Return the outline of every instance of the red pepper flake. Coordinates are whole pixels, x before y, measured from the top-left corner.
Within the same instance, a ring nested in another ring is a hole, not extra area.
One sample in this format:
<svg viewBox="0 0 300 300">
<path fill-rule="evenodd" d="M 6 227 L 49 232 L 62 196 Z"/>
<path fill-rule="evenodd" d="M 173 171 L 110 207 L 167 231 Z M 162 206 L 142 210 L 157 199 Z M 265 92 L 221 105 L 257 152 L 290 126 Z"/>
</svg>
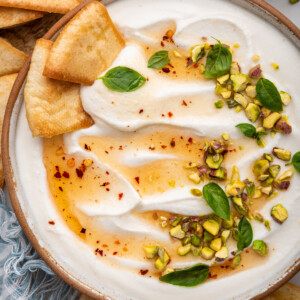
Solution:
<svg viewBox="0 0 300 300">
<path fill-rule="evenodd" d="M 113 252 L 113 255 L 115 255 L 119 252 Z"/>
<path fill-rule="evenodd" d="M 170 72 L 170 69 L 167 67 L 163 67 L 162 70 L 163 72 L 168 73 Z"/>
<path fill-rule="evenodd" d="M 205 42 L 207 41 L 207 37 L 201 37 L 202 41 Z"/>
<path fill-rule="evenodd" d="M 165 46 L 163 41 L 161 41 L 161 46 L 164 47 Z"/>
<path fill-rule="evenodd" d="M 69 178 L 70 177 L 68 172 L 64 171 L 62 175 L 64 176 L 62 177 Z"/>
<path fill-rule="evenodd" d="M 189 143 L 193 143 L 193 139 L 190 137 L 188 140 Z"/>
<path fill-rule="evenodd" d="M 106 244 L 101 245 L 105 248 L 107 248 L 109 246 Z"/>
<path fill-rule="evenodd" d="M 170 145 L 173 149 L 175 146 L 175 140 L 173 138 L 170 143 Z"/>
<path fill-rule="evenodd" d="M 117 239 L 114 243 L 117 245 L 120 245 L 120 241 L 118 240 Z"/>
<path fill-rule="evenodd" d="M 166 115 L 162 114 L 162 118 L 163 117 Z"/>
<path fill-rule="evenodd" d="M 105 150 L 105 153 L 108 154 L 109 154 L 109 152 Z"/>
<path fill-rule="evenodd" d="M 106 188 L 106 191 L 109 192 L 111 190 L 108 188 Z"/>
<path fill-rule="evenodd" d="M 140 178 L 138 177 L 133 178 L 135 179 L 138 184 L 140 183 Z"/>
<path fill-rule="evenodd" d="M 168 40 L 170 38 L 168 36 L 164 35 L 163 38 L 163 40 Z"/>
<path fill-rule="evenodd" d="M 249 253 L 249 250 L 244 251 L 247 253 Z"/>
<path fill-rule="evenodd" d="M 105 182 L 101 185 L 99 186 L 106 186 L 110 184 L 110 182 Z"/>
<path fill-rule="evenodd" d="M 55 223 L 56 222 L 52 221 L 47 222 L 51 225 L 55 225 Z"/>
<path fill-rule="evenodd" d="M 187 106 L 187 102 L 186 104 L 185 100 L 182 100 L 182 106 Z"/>
<path fill-rule="evenodd" d="M 128 250 L 127 247 L 124 247 L 123 250 L 125 252 L 129 251 Z"/>
<path fill-rule="evenodd" d="M 98 244 L 101 242 L 98 240 L 95 242 Z"/>
<path fill-rule="evenodd" d="M 63 191 L 63 188 L 61 187 L 58 188 L 60 189 L 58 190 Z"/>
<path fill-rule="evenodd" d="M 168 147 L 165 145 L 161 145 L 161 147 L 162 149 L 166 149 Z"/>
<path fill-rule="evenodd" d="M 119 195 L 119 199 L 120 201 L 123 197 L 123 193 L 119 193 L 118 197 Z"/>
<path fill-rule="evenodd" d="M 119 150 L 123 150 L 123 146 L 121 144 L 119 147 Z"/>
<path fill-rule="evenodd" d="M 145 270 L 141 269 L 140 272 L 141 275 L 144 275 L 148 273 L 148 271 L 146 268 Z"/>
<path fill-rule="evenodd" d="M 95 251 L 96 256 L 98 252 L 102 257 L 103 255 L 103 250 L 100 250 L 98 247 Z"/>
<path fill-rule="evenodd" d="M 80 232 L 80 233 L 84 233 L 82 234 L 86 233 L 86 228 L 82 228 Z"/>
<path fill-rule="evenodd" d="M 218 275 L 216 274 L 215 274 L 211 276 L 211 278 L 216 279 L 217 279 Z"/>
<path fill-rule="evenodd" d="M 109 175 L 109 173 L 110 172 L 106 171 L 106 174 Z"/>
<path fill-rule="evenodd" d="M 195 63 L 194 66 L 194 68 L 198 68 L 198 63 Z"/>
<path fill-rule="evenodd" d="M 58 170 L 54 175 L 55 178 L 61 178 L 61 174 Z"/>
<path fill-rule="evenodd" d="M 78 177 L 81 178 L 83 177 L 83 173 L 80 169 L 76 168 L 76 172 Z"/>
<path fill-rule="evenodd" d="M 90 151 L 91 151 L 91 147 L 86 144 L 85 143 L 84 148 L 85 150 Z"/>
<path fill-rule="evenodd" d="M 170 118 L 174 115 L 173 114 L 172 112 L 168 112 L 169 119 Z"/>
<path fill-rule="evenodd" d="M 142 109 L 140 109 L 139 114 L 143 113 L 144 110 Z"/>
</svg>

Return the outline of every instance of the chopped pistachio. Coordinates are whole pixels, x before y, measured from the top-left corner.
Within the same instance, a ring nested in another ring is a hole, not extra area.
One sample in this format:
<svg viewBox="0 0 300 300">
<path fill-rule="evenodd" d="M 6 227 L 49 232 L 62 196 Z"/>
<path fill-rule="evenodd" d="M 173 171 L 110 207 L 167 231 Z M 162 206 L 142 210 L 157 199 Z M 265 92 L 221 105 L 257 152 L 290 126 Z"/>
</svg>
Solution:
<svg viewBox="0 0 300 300">
<path fill-rule="evenodd" d="M 273 191 L 273 187 L 271 186 L 267 186 L 262 188 L 261 187 L 261 192 L 266 195 L 270 196 L 271 195 Z"/>
<path fill-rule="evenodd" d="M 212 47 L 209 43 L 205 43 L 204 46 L 205 50 L 210 50 Z"/>
<path fill-rule="evenodd" d="M 214 220 L 214 221 L 218 222 L 218 223 L 221 229 L 222 223 L 222 218 L 221 218 L 218 216 L 214 214 L 210 215 L 209 218 L 210 220 Z"/>
<path fill-rule="evenodd" d="M 165 275 L 174 271 L 174 269 L 170 268 L 166 268 L 162 273 L 162 275 Z"/>
<path fill-rule="evenodd" d="M 262 103 L 257 99 L 253 99 L 254 104 L 259 105 L 257 106 L 262 106 Z"/>
<path fill-rule="evenodd" d="M 194 256 L 199 256 L 201 252 L 202 248 L 200 247 L 198 247 L 191 245 L 191 251 Z"/>
<path fill-rule="evenodd" d="M 223 108 L 224 104 L 225 103 L 221 100 L 218 101 L 214 103 L 216 108 L 219 109 Z"/>
<path fill-rule="evenodd" d="M 195 246 L 200 246 L 201 242 L 201 240 L 199 236 L 193 235 L 191 237 L 191 244 Z"/>
<path fill-rule="evenodd" d="M 164 250 L 160 252 L 162 253 L 156 261 L 155 264 L 156 268 L 161 271 L 166 267 L 170 259 L 169 255 L 167 253 L 164 249 L 160 249 L 160 250 Z"/>
<path fill-rule="evenodd" d="M 209 172 L 209 176 L 213 178 L 221 180 L 225 180 L 226 178 L 227 173 L 226 169 L 225 169 L 221 167 L 220 168 L 216 170 L 212 170 Z"/>
<path fill-rule="evenodd" d="M 246 186 L 245 183 L 244 183 L 240 181 L 236 181 L 232 184 L 230 183 L 226 185 L 225 190 L 226 194 L 229 196 L 237 196 L 243 193 L 243 189 L 244 190 Z"/>
<path fill-rule="evenodd" d="M 174 187 L 176 186 L 176 182 L 173 180 L 172 180 L 168 182 L 169 186 Z"/>
<path fill-rule="evenodd" d="M 264 158 L 270 162 L 272 162 L 274 159 L 271 154 L 264 153 Z"/>
<path fill-rule="evenodd" d="M 201 64 L 199 68 L 200 75 L 201 73 L 202 75 L 205 71 L 205 68 L 204 64 Z"/>
<path fill-rule="evenodd" d="M 266 145 L 265 141 L 260 137 L 259 138 L 258 136 L 257 141 L 258 146 L 263 147 L 267 146 Z"/>
<path fill-rule="evenodd" d="M 265 187 L 269 186 L 273 183 L 274 179 L 273 177 L 269 176 L 268 178 L 261 182 L 261 184 L 264 188 Z M 272 190 L 273 192 L 273 189 Z"/>
<path fill-rule="evenodd" d="M 224 140 L 224 141 L 228 141 L 230 138 L 230 136 L 226 133 L 222 133 L 222 135 L 221 135 Z"/>
<path fill-rule="evenodd" d="M 243 95 L 239 93 L 235 93 L 234 96 L 234 100 L 240 104 L 244 109 L 247 107 L 248 103 L 248 101 Z"/>
<path fill-rule="evenodd" d="M 204 50 L 204 46 L 202 45 L 197 45 L 193 47 L 191 52 L 192 60 L 194 63 L 198 61 L 202 57 L 200 56 L 204 56 L 205 52 Z"/>
<path fill-rule="evenodd" d="M 214 169 L 218 169 L 220 166 L 223 160 L 223 155 L 216 153 L 218 154 L 213 155 L 211 154 L 207 154 L 205 161 L 209 168 Z"/>
<path fill-rule="evenodd" d="M 278 70 L 279 69 L 279 65 L 273 62 L 272 61 L 271 66 L 272 66 L 274 70 Z"/>
<path fill-rule="evenodd" d="M 182 245 L 186 245 L 190 243 L 191 243 L 191 238 L 192 237 L 189 236 L 185 237 L 181 240 L 182 244 Z"/>
<path fill-rule="evenodd" d="M 189 169 L 197 167 L 197 163 L 193 162 L 189 162 L 185 164 L 182 166 L 186 169 Z"/>
<path fill-rule="evenodd" d="M 181 216 L 174 216 L 170 218 L 169 221 L 170 225 L 175 227 L 176 226 L 178 225 L 182 218 Z"/>
<path fill-rule="evenodd" d="M 225 244 L 226 244 L 227 241 L 230 236 L 231 232 L 230 230 L 225 230 L 223 231 L 222 231 L 221 235 L 221 239 L 224 245 Z"/>
<path fill-rule="evenodd" d="M 228 229 L 229 229 L 233 226 L 234 222 L 232 214 L 230 214 L 230 220 L 222 220 L 222 224 L 223 228 Z"/>
<path fill-rule="evenodd" d="M 239 105 L 235 107 L 235 112 L 238 113 L 243 110 L 243 107 L 240 105 Z"/>
<path fill-rule="evenodd" d="M 232 233 L 232 238 L 237 241 L 238 239 L 238 231 L 237 230 L 233 230 Z"/>
<path fill-rule="evenodd" d="M 228 252 L 229 254 L 228 248 L 226 246 L 222 246 L 220 250 L 215 253 L 215 258 L 220 261 L 221 260 L 225 260 L 228 256 Z"/>
<path fill-rule="evenodd" d="M 247 196 L 252 197 L 254 194 L 255 190 L 255 186 L 254 182 L 248 179 L 247 179 L 243 181 L 246 185 L 247 192 Z"/>
<path fill-rule="evenodd" d="M 198 197 L 202 196 L 202 191 L 200 189 L 194 188 L 190 190 L 191 194 L 196 197 Z"/>
<path fill-rule="evenodd" d="M 264 218 L 261 214 L 257 213 L 256 214 L 254 218 L 256 220 L 260 222 L 261 223 L 265 222 L 264 221 Z"/>
<path fill-rule="evenodd" d="M 203 225 L 204 229 L 208 232 L 214 236 L 218 234 L 220 227 L 220 226 L 218 222 L 214 220 L 208 220 L 203 223 Z"/>
<path fill-rule="evenodd" d="M 254 194 L 253 197 L 255 199 L 260 198 L 262 195 L 261 190 L 259 188 L 255 188 Z"/>
<path fill-rule="evenodd" d="M 220 94 L 224 99 L 226 99 L 230 98 L 230 97 L 232 93 L 230 90 L 227 90 L 225 89 L 221 91 Z"/>
<path fill-rule="evenodd" d="M 264 226 L 269 230 L 267 231 L 271 231 L 270 222 L 269 220 L 265 220 L 264 222 Z"/>
<path fill-rule="evenodd" d="M 271 165 L 268 169 L 269 172 L 272 177 L 275 178 L 277 177 L 279 173 L 281 168 L 280 165 Z"/>
<path fill-rule="evenodd" d="M 183 239 L 185 235 L 185 232 L 182 230 L 181 225 L 177 225 L 176 227 L 171 228 L 169 232 L 172 237 L 179 239 Z"/>
<path fill-rule="evenodd" d="M 261 175 L 257 178 L 259 181 L 263 181 L 269 178 L 271 176 L 267 174 L 263 174 Z"/>
<path fill-rule="evenodd" d="M 144 246 L 143 248 L 147 258 L 150 259 L 154 258 L 157 255 L 159 248 L 158 246 Z"/>
<path fill-rule="evenodd" d="M 218 251 L 220 250 L 222 246 L 222 242 L 221 238 L 217 238 L 213 240 L 212 240 L 210 244 L 210 248 L 214 250 L 214 251 Z"/>
<path fill-rule="evenodd" d="M 256 54 L 252 56 L 252 61 L 254 62 L 258 62 L 260 58 L 260 56 Z"/>
<path fill-rule="evenodd" d="M 181 227 L 182 231 L 187 232 L 190 228 L 190 222 L 184 222 L 182 225 L 182 229 Z"/>
<path fill-rule="evenodd" d="M 271 114 L 271 110 L 268 109 L 264 107 L 261 107 L 260 117 L 262 118 L 266 118 Z"/>
<path fill-rule="evenodd" d="M 223 75 L 219 77 L 217 77 L 217 81 L 222 85 L 226 83 L 225 82 L 229 80 L 229 76 L 231 75 L 228 74 L 224 74 L 226 75 Z"/>
<path fill-rule="evenodd" d="M 234 61 L 231 63 L 230 72 L 230 74 L 233 75 L 239 74 L 240 72 L 240 67 L 238 63 Z"/>
<path fill-rule="evenodd" d="M 212 141 L 210 144 L 211 151 L 212 149 L 214 153 L 221 154 L 225 151 L 225 145 L 221 142 L 216 141 Z M 218 158 L 217 159 L 218 161 Z"/>
<path fill-rule="evenodd" d="M 281 224 L 288 218 L 288 214 L 286 208 L 285 208 L 280 204 L 276 204 L 278 205 L 273 206 L 271 210 L 271 215 L 274 219 L 276 221 Z"/>
<path fill-rule="evenodd" d="M 273 149 L 273 154 L 278 158 L 284 161 L 289 161 L 291 158 L 291 152 L 287 150 L 275 147 Z"/>
<path fill-rule="evenodd" d="M 259 64 L 255 66 L 250 69 L 248 73 L 249 77 L 254 78 L 260 78 L 262 73 L 262 70 L 260 64 Z"/>
<path fill-rule="evenodd" d="M 276 136 L 276 131 L 272 130 L 270 134 L 270 135 L 272 138 Z"/>
<path fill-rule="evenodd" d="M 262 160 L 257 160 L 254 165 L 253 168 L 253 172 L 256 177 L 258 177 L 263 174 L 268 170 L 269 166 L 269 161 L 264 159 Z"/>
<path fill-rule="evenodd" d="M 203 249 L 202 247 L 201 254 L 201 255 L 204 259 L 209 260 L 213 258 L 215 252 L 213 250 L 208 247 L 204 247 Z"/>
<path fill-rule="evenodd" d="M 242 197 L 238 197 L 236 196 L 231 198 L 234 208 L 241 214 L 245 216 L 248 214 L 248 210 L 249 210 L 246 203 L 243 201 Z"/>
<path fill-rule="evenodd" d="M 269 129 L 273 128 L 277 121 L 281 118 L 281 114 L 278 113 L 278 112 L 274 112 L 272 113 L 267 117 L 263 120 L 263 127 Z"/>
<path fill-rule="evenodd" d="M 233 47 L 238 48 L 240 47 L 240 44 L 239 43 L 235 43 L 234 45 L 233 43 Z"/>
<path fill-rule="evenodd" d="M 283 118 L 280 118 L 278 122 L 276 124 L 274 128 L 274 130 L 275 130 L 282 133 L 286 134 L 290 134 L 292 131 L 292 126 L 290 125 L 285 117 L 281 117 Z"/>
<path fill-rule="evenodd" d="M 249 103 L 246 108 L 245 111 L 245 113 L 248 119 L 252 122 L 256 122 L 260 114 L 260 110 L 259 106 L 253 103 Z"/>
<path fill-rule="evenodd" d="M 239 266 L 241 259 L 241 255 L 239 254 L 240 255 L 236 255 L 233 259 L 232 261 L 231 268 L 235 269 L 235 268 Z"/>
<path fill-rule="evenodd" d="M 255 98 L 257 95 L 256 90 L 256 86 L 252 85 L 248 85 L 245 90 L 247 96 L 251 98 Z"/>
<path fill-rule="evenodd" d="M 188 254 L 191 250 L 191 244 L 188 244 L 184 246 L 180 246 L 178 249 L 178 251 L 177 251 L 180 256 L 184 256 Z"/>
<path fill-rule="evenodd" d="M 194 172 L 196 173 L 193 173 L 188 176 L 188 178 L 196 184 L 199 184 L 201 180 L 201 179 L 198 173 Z"/>
<path fill-rule="evenodd" d="M 284 105 L 288 105 L 289 104 L 291 100 L 291 96 L 287 93 L 283 91 L 280 91 L 280 94 L 282 102 Z"/>
<path fill-rule="evenodd" d="M 255 240 L 252 247 L 255 252 L 263 256 L 267 256 L 266 255 L 268 252 L 268 247 L 266 243 L 264 241 L 260 240 Z"/>
<path fill-rule="evenodd" d="M 284 180 L 292 178 L 294 174 L 294 170 L 295 169 L 291 168 L 289 169 L 279 176 L 278 180 L 280 181 L 284 181 Z"/>
<path fill-rule="evenodd" d="M 174 56 L 177 57 L 182 57 L 182 56 L 178 51 L 174 50 L 173 53 Z"/>
<path fill-rule="evenodd" d="M 240 92 L 244 90 L 249 82 L 248 76 L 245 74 L 240 73 L 238 74 L 229 76 L 233 84 L 233 90 L 236 92 Z"/>
<path fill-rule="evenodd" d="M 203 241 L 205 242 L 209 242 L 213 239 L 213 235 L 206 231 L 204 231 Z"/>
</svg>

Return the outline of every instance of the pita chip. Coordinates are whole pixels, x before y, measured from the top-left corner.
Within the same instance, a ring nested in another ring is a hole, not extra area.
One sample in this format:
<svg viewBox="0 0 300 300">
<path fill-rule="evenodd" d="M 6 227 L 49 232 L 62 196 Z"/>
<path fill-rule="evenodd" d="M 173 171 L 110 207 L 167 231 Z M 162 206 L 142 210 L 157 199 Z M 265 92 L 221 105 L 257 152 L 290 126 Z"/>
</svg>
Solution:
<svg viewBox="0 0 300 300">
<path fill-rule="evenodd" d="M 79 12 L 75 15 L 62 31 L 55 42 L 49 54 L 43 74 L 48 77 L 56 79 L 89 85 L 93 84 L 99 74 L 100 74 L 110 66 L 124 46 L 125 42 L 111 20 L 106 9 L 101 3 L 94 1 L 87 5 Z"/>
<path fill-rule="evenodd" d="M 80 97 L 80 86 L 76 84 L 50 79 L 42 75 L 45 63 L 53 43 L 52 41 L 40 39 L 37 42 L 33 52 L 30 68 L 28 74 L 24 92 L 24 96 L 27 119 L 33 136 L 40 136 L 48 138 L 64 133 L 89 127 L 93 124 L 93 121 L 87 113 L 83 109 Z"/>
<path fill-rule="evenodd" d="M 6 75 L 18 72 L 20 70 L 27 58 L 27 55 L 21 51 L 15 48 L 3 39 L 0 39 L 0 76 Z"/>
<path fill-rule="evenodd" d="M 81 3 L 81 0 L 0 0 L 0 6 L 19 8 L 31 10 L 41 11 L 48 12 L 60 13 L 64 14 L 68 12 L 74 8 Z"/>
<path fill-rule="evenodd" d="M 27 22 L 43 17 L 43 14 L 40 12 L 16 8 L 4 7 L 0 7 L 0 29 L 3 28 L 7 28 L 26 23 Z"/>
<path fill-rule="evenodd" d="M 17 76 L 17 74 L 11 74 L 9 75 L 1 76 L 0 79 L 0 130 L 2 133 L 2 128 L 5 111 L 7 103 L 12 87 Z M 0 154 L 0 187 L 3 188 L 4 184 L 4 180 L 2 162 L 2 157 Z M 0 147 L 1 145 L 1 137 L 0 139 Z"/>
</svg>

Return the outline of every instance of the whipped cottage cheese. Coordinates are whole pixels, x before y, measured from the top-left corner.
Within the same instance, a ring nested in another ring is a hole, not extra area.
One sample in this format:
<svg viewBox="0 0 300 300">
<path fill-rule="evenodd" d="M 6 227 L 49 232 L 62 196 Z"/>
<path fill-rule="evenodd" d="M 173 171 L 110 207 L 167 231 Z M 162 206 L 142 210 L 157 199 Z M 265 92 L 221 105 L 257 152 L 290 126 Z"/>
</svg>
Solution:
<svg viewBox="0 0 300 300">
<path fill-rule="evenodd" d="M 122 201 L 101 194 L 101 202 L 78 201 L 75 205 L 76 216 L 81 223 L 88 222 L 94 228 L 101 228 L 112 234 L 140 237 L 146 236 L 161 243 L 169 243 L 169 235 L 137 217 L 133 212 L 144 212 L 158 210 L 186 215 L 201 215 L 213 212 L 205 202 L 191 195 L 190 189 L 196 187 L 191 183 L 157 193 L 140 194 L 125 177 L 93 152 L 87 153 L 80 145 L 80 139 L 86 136 L 111 137 L 115 139 L 131 139 L 155 131 L 173 129 L 186 130 L 200 137 L 218 138 L 226 131 L 233 141 L 238 141 L 238 145 L 244 145 L 245 149 L 232 160 L 225 161 L 229 171 L 233 164 L 237 165 L 243 178 L 251 177 L 251 164 L 264 153 L 270 153 L 275 146 L 282 146 L 294 153 L 300 150 L 300 102 L 298 98 L 300 91 L 298 82 L 300 65 L 299 52 L 294 45 L 272 26 L 249 12 L 225 0 L 191 0 L 187 1 L 173 0 L 154 0 L 148 1 L 124 0 L 108 5 L 109 14 L 128 42 L 111 67 L 128 66 L 149 79 L 142 88 L 130 93 L 119 93 L 107 89 L 101 80 L 95 81 L 93 86 L 81 86 L 81 97 L 85 111 L 91 115 L 95 123 L 92 127 L 64 135 L 64 142 L 68 153 L 92 159 L 102 171 L 109 172 L 113 179 L 115 192 L 124 194 Z M 278 280 L 285 270 L 299 258 L 300 240 L 300 176 L 296 173 L 289 189 L 264 205 L 260 213 L 268 219 L 271 207 L 282 202 L 290 214 L 283 226 L 271 222 L 272 232 L 257 222 L 252 222 L 254 239 L 263 239 L 270 247 L 269 259 L 261 260 L 259 265 L 241 272 L 191 288 L 181 288 L 159 282 L 157 278 L 141 276 L 136 270 L 150 267 L 151 262 L 139 258 L 111 257 L 108 263 L 94 255 L 93 250 L 71 231 L 55 207 L 48 187 L 47 176 L 42 157 L 43 149 L 42 139 L 32 137 L 28 126 L 23 105 L 20 113 L 16 136 L 17 180 L 23 188 L 18 191 L 27 220 L 40 243 L 65 270 L 94 290 L 118 299 L 174 299 L 191 298 L 197 295 L 205 295 L 207 299 L 246 299 L 267 288 L 270 281 Z M 285 110 L 293 129 L 292 134 L 287 136 L 277 134 L 274 138 L 267 136 L 265 149 L 257 147 L 254 140 L 244 139 L 235 124 L 249 122 L 244 113 L 237 113 L 228 109 L 216 110 L 213 104 L 215 82 L 211 80 L 173 80 L 147 67 L 147 59 L 140 43 L 154 45 L 158 41 L 148 33 L 154 28 L 175 24 L 176 31 L 173 37 L 175 44 L 183 49 L 189 49 L 191 45 L 199 44 L 203 36 L 208 37 L 208 42 L 215 43 L 211 36 L 229 44 L 239 43 L 240 47 L 234 52 L 233 59 L 239 62 L 244 73 L 253 66 L 252 54 L 259 54 L 264 76 L 274 82 L 278 88 L 292 94 L 293 100 Z M 138 151 L 129 147 L 118 155 L 117 163 L 129 168 L 151 164 L 158 161 L 179 159 L 175 153 L 154 152 L 149 149 Z M 181 268 L 203 261 L 199 257 L 172 263 L 172 268 Z M 194 99 L 188 107 L 180 105 L 183 99 Z M 280 64 L 280 69 L 276 72 L 270 65 L 271 61 Z M 161 118 L 162 114 L 172 111 L 172 118 Z M 48 220 L 55 220 L 55 226 L 49 226 Z M 139 113 L 142 106 L 144 113 Z M 197 188 L 203 189 L 201 183 Z M 235 250 L 233 244 L 230 250 Z"/>
</svg>

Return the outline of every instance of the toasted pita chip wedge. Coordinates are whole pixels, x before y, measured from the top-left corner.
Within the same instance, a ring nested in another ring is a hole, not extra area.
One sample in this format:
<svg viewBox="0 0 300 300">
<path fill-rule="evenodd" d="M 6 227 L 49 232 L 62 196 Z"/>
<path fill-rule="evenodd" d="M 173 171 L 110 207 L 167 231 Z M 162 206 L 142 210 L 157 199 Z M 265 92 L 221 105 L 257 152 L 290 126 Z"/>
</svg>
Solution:
<svg viewBox="0 0 300 300">
<path fill-rule="evenodd" d="M 50 12 L 60 13 L 64 14 L 68 12 L 80 4 L 81 0 L 0 0 L 0 6 L 19 8 L 39 11 Z"/>
<path fill-rule="evenodd" d="M 15 48 L 3 39 L 0 39 L 0 76 L 6 75 L 18 72 L 20 70 L 27 58 L 27 55 Z"/>
<path fill-rule="evenodd" d="M 93 124 L 93 121 L 87 113 L 83 109 L 80 97 L 80 85 L 51 79 L 41 75 L 48 55 L 53 44 L 53 42 L 39 38 L 33 52 L 30 69 L 28 74 L 27 81 L 25 86 L 24 95 L 27 119 L 33 136 L 40 136 L 48 138 L 67 132 L 89 127 Z"/>
<path fill-rule="evenodd" d="M 26 23 L 33 20 L 43 17 L 43 13 L 34 11 L 16 8 L 4 7 L 0 7 L 0 28 L 7 28 Z"/>
<path fill-rule="evenodd" d="M 290 283 L 287 283 L 284 285 L 276 291 L 272 293 L 272 294 L 262 299 L 265 300 L 300 300 L 300 287 Z"/>
<path fill-rule="evenodd" d="M 7 103 L 12 87 L 17 76 L 17 74 L 9 74 L 11 75 L 7 75 L 0 77 L 0 132 L 2 132 L 2 128 L 5 111 Z M 3 188 L 4 184 L 4 180 L 2 162 L 2 158 L 0 154 L 0 187 Z M 1 148 L 1 136 L 0 138 L 0 150 Z"/>
<path fill-rule="evenodd" d="M 48 77 L 61 80 L 90 85 L 96 80 L 97 76 L 110 66 L 121 50 L 124 46 L 124 41 L 111 20 L 106 9 L 101 3 L 94 1 L 89 4 L 80 11 L 68 24 L 62 31 L 55 42 L 50 52 L 43 74 Z"/>
</svg>

